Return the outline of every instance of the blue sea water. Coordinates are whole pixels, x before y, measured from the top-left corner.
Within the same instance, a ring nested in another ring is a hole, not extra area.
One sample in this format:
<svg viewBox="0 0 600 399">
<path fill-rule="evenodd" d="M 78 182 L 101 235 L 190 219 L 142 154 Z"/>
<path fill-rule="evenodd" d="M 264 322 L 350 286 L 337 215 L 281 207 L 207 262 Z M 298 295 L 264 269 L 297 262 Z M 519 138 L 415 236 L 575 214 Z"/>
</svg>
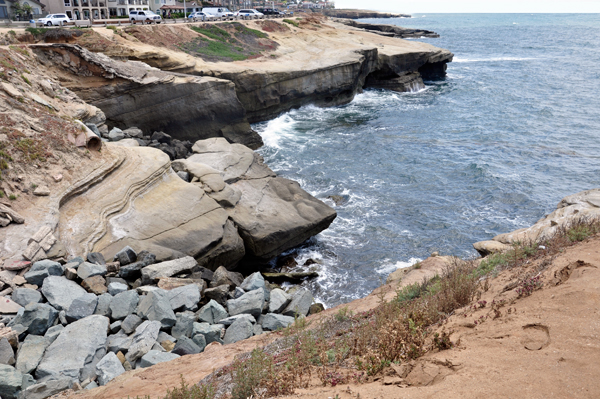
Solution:
<svg viewBox="0 0 600 399">
<path fill-rule="evenodd" d="M 391 271 L 428 256 L 432 251 L 463 256 L 475 255 L 472 243 L 530 225 L 553 210 L 563 196 L 600 186 L 600 15 L 520 14 L 426 14 L 407 19 L 364 20 L 437 31 L 441 39 L 418 39 L 453 51 L 455 58 L 444 81 L 428 82 L 425 91 L 403 94 L 380 90 L 366 90 L 350 104 L 333 108 L 303 107 L 254 126 L 267 144 L 260 150 L 268 165 L 279 174 L 297 181 L 312 194 L 335 207 L 339 216 L 331 226 L 294 253 L 300 265 L 310 257 L 321 262 L 313 266 L 322 276 L 305 284 L 329 307 L 369 294 Z M 347 200 L 339 206 L 326 198 L 331 195 L 341 195 Z"/>
</svg>

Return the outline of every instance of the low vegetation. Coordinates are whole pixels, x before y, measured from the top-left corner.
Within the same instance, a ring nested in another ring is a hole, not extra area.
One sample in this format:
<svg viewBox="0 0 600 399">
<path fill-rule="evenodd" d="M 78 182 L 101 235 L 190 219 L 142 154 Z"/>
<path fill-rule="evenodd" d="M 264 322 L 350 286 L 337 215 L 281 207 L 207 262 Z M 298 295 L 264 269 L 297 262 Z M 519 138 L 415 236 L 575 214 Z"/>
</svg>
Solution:
<svg viewBox="0 0 600 399">
<path fill-rule="evenodd" d="M 296 21 L 288 19 L 283 19 L 282 22 L 289 24 L 296 27 L 299 27 L 299 23 Z"/>
</svg>

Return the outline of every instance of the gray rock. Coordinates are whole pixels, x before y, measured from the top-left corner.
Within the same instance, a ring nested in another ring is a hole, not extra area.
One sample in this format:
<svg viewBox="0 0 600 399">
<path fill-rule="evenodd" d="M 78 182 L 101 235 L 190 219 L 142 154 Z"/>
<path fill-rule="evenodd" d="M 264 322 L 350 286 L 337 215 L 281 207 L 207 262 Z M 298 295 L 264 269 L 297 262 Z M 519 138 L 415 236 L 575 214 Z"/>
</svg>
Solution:
<svg viewBox="0 0 600 399">
<path fill-rule="evenodd" d="M 29 271 L 23 275 L 25 279 L 29 284 L 33 284 L 41 287 L 44 281 L 49 275 L 48 271 L 46 270 L 39 270 L 37 271 Z"/>
<path fill-rule="evenodd" d="M 212 299 L 223 306 L 227 306 L 226 305 L 228 299 L 229 287 L 228 285 L 223 285 L 213 288 L 209 288 L 204 291 L 204 296 L 209 299 Z"/>
<path fill-rule="evenodd" d="M 262 324 L 263 329 L 271 331 L 275 331 L 281 328 L 285 328 L 294 322 L 294 317 L 278 314 L 272 313 L 268 313 L 263 317 Z"/>
<path fill-rule="evenodd" d="M 128 351 L 132 343 L 132 338 L 124 334 L 116 334 L 108 337 L 106 344 L 106 347 L 108 351 L 115 353 L 121 352 L 124 353 Z"/>
<path fill-rule="evenodd" d="M 58 377 L 58 378 L 49 380 L 37 384 L 31 385 L 22 391 L 20 399 L 43 399 L 48 398 L 52 396 L 70 388 L 72 384 L 73 380 L 68 377 Z"/>
<path fill-rule="evenodd" d="M 227 285 L 231 290 L 237 286 L 230 278 L 228 270 L 225 267 L 221 266 L 214 271 L 212 280 L 209 285 L 212 288 L 217 287 L 223 285 Z"/>
<path fill-rule="evenodd" d="M 66 317 L 66 312 L 63 310 L 59 312 L 59 322 L 64 326 L 68 324 Z"/>
<path fill-rule="evenodd" d="M 0 364 L 11 365 L 15 365 L 15 360 L 14 351 L 7 338 L 2 338 L 0 341 Z"/>
<path fill-rule="evenodd" d="M 214 324 L 218 322 L 223 319 L 228 317 L 228 314 L 224 307 L 222 306 L 214 300 L 211 299 L 208 303 L 201 308 L 197 313 L 198 320 L 201 322 L 205 322 L 210 324 Z"/>
<path fill-rule="evenodd" d="M 190 284 L 184 286 L 175 288 L 167 292 L 167 296 L 169 300 L 172 310 L 189 310 L 193 311 L 197 310 L 198 306 L 201 296 L 200 288 L 195 284 Z"/>
<path fill-rule="evenodd" d="M 170 277 L 176 274 L 186 271 L 190 271 L 195 267 L 199 265 L 194 258 L 190 256 L 187 256 L 182 258 L 163 262 L 144 267 L 142 270 L 142 280 L 144 284 L 152 283 L 163 277 Z"/>
<path fill-rule="evenodd" d="M 291 296 L 284 291 L 278 288 L 271 290 L 270 299 L 268 311 L 270 313 L 278 313 L 282 312 L 291 301 Z"/>
<path fill-rule="evenodd" d="M 179 338 L 175 346 L 171 352 L 172 353 L 182 356 L 200 353 L 203 350 L 191 339 L 183 336 Z"/>
<path fill-rule="evenodd" d="M 260 272 L 255 272 L 243 280 L 242 285 L 241 283 L 240 288 L 247 292 L 262 288 L 266 290 L 264 277 L 262 276 Z"/>
<path fill-rule="evenodd" d="M 95 294 L 87 293 L 74 299 L 66 312 L 66 317 L 68 322 L 72 322 L 94 314 L 98 302 L 98 298 Z"/>
<path fill-rule="evenodd" d="M 94 253 L 89 253 L 87 256 L 87 261 L 90 263 L 101 265 L 106 265 L 106 263 L 105 259 L 101 253 L 97 252 L 92 252 Z"/>
<path fill-rule="evenodd" d="M 56 262 L 46 259 L 33 263 L 32 268 L 31 266 L 30 272 L 33 272 L 45 270 L 47 271 L 49 275 L 59 276 L 64 273 L 64 268 L 60 263 Z"/>
<path fill-rule="evenodd" d="M 108 137 L 109 141 L 119 141 L 125 138 L 125 135 L 121 129 L 115 127 L 108 133 Z"/>
<path fill-rule="evenodd" d="M 92 381 L 87 385 L 85 386 L 84 390 L 92 390 L 90 389 L 98 388 L 99 385 L 95 382 L 97 381 Z"/>
<path fill-rule="evenodd" d="M 50 276 L 44 280 L 42 288 L 42 293 L 49 303 L 58 310 L 68 310 L 73 300 L 87 293 L 80 285 L 63 277 L 55 276 Z"/>
<path fill-rule="evenodd" d="M 256 320 L 252 315 L 248 314 L 241 314 L 233 316 L 232 316 L 219 320 L 219 324 L 224 324 L 222 325 L 228 326 L 232 325 L 235 321 L 241 319 L 245 319 L 254 324 L 256 323 Z"/>
<path fill-rule="evenodd" d="M 95 314 L 101 315 L 103 316 L 110 317 L 111 313 L 110 304 L 113 298 L 113 296 L 107 293 L 101 294 L 103 295 L 98 296 L 98 301 L 96 309 L 94 313 Z"/>
<path fill-rule="evenodd" d="M 36 382 L 34 378 L 31 374 L 23 374 L 22 387 L 21 386 L 22 391 L 26 389 L 30 386 L 34 385 Z"/>
<path fill-rule="evenodd" d="M 37 367 L 41 360 L 45 350 L 50 344 L 46 338 L 42 336 L 29 334 L 20 346 L 17 356 L 16 369 L 20 371 L 21 373 L 26 374 L 32 373 Z"/>
<path fill-rule="evenodd" d="M 21 389 L 23 377 L 22 373 L 17 370 L 11 366 L 2 364 L 0 364 L 0 397 L 4 399 L 17 399 L 18 393 Z"/>
<path fill-rule="evenodd" d="M 116 377 L 124 373 L 125 370 L 117 356 L 113 353 L 109 352 L 97 363 L 96 367 L 96 371 L 99 385 L 101 386 L 105 385 Z"/>
<path fill-rule="evenodd" d="M 8 326 L 13 326 L 20 325 L 24 326 L 29 334 L 42 335 L 53 325 L 58 315 L 58 311 L 48 304 L 36 303 L 31 303 L 20 309 L 15 317 Z"/>
<path fill-rule="evenodd" d="M 195 334 L 197 335 L 193 336 L 192 341 L 200 348 L 201 352 L 204 351 L 204 350 L 206 346 L 207 345 L 205 336 L 201 334 Z"/>
<path fill-rule="evenodd" d="M 172 327 L 176 321 L 176 317 L 171 307 L 168 296 L 161 290 L 157 290 L 149 293 L 141 299 L 137 307 L 136 312 L 141 318 L 160 322 L 162 327 L 165 328 Z"/>
<path fill-rule="evenodd" d="M 49 345 L 55 341 L 56 339 L 64 329 L 64 326 L 63 326 L 59 324 L 49 328 L 46 332 L 44 336 L 46 339 Z"/>
<path fill-rule="evenodd" d="M 255 336 L 258 335 L 263 334 L 264 332 L 261 325 L 257 324 L 256 323 L 253 327 L 253 332 Z"/>
<path fill-rule="evenodd" d="M 252 314 L 255 318 L 259 316 L 262 312 L 263 307 L 264 303 L 264 289 L 258 289 L 246 293 L 239 298 L 235 299 L 231 299 L 227 301 L 227 308 L 230 315 L 232 316 L 243 313 Z"/>
<path fill-rule="evenodd" d="M 92 123 L 86 123 L 85 125 L 95 134 L 99 137 L 101 137 L 101 134 L 96 124 Z"/>
<path fill-rule="evenodd" d="M 143 131 L 140 129 L 136 127 L 130 127 L 130 128 L 123 130 L 123 132 L 124 134 L 133 138 L 137 138 L 141 139 L 143 136 Z"/>
<path fill-rule="evenodd" d="M 163 331 L 161 331 L 158 336 L 157 341 L 159 343 L 161 343 L 165 341 L 166 340 L 170 341 L 174 343 L 178 340 L 177 339 Z"/>
<path fill-rule="evenodd" d="M 97 315 L 92 315 L 68 325 L 60 334 L 56 340 L 47 348 L 36 372 L 36 379 L 42 379 L 61 376 L 66 376 L 78 380 L 84 373 L 86 366 L 88 367 L 97 359 L 97 354 L 105 351 L 105 345 L 107 338 L 107 334 L 109 323 L 109 319 L 103 316 Z"/>
<path fill-rule="evenodd" d="M 128 286 L 125 284 L 118 282 L 113 282 L 109 284 L 108 285 L 108 293 L 113 296 L 126 291 L 128 290 Z"/>
<path fill-rule="evenodd" d="M 85 261 L 81 256 L 79 256 L 68 260 L 68 262 L 65 266 L 65 269 L 67 266 L 71 268 L 77 269 L 79 265 Z"/>
<path fill-rule="evenodd" d="M 110 304 L 111 318 L 114 320 L 124 319 L 129 315 L 134 313 L 137 307 L 140 300 L 139 296 L 136 291 L 131 290 L 129 291 L 123 292 L 112 297 Z"/>
<path fill-rule="evenodd" d="M 173 337 L 178 339 L 181 337 L 191 337 L 193 329 L 193 323 L 195 322 L 195 318 L 193 314 L 182 313 L 178 313 L 176 317 L 177 320 L 175 325 L 172 329 L 171 334 Z"/>
<path fill-rule="evenodd" d="M 121 330 L 122 323 L 124 323 L 120 320 L 118 320 L 110 324 L 109 329 L 112 334 L 116 333 Z"/>
<path fill-rule="evenodd" d="M 132 342 L 130 347 L 126 356 L 127 361 L 131 364 L 135 364 L 135 361 L 150 351 L 157 339 L 161 327 L 161 323 L 158 321 L 144 321 L 136 330 L 136 331 L 132 337 Z"/>
<path fill-rule="evenodd" d="M 126 334 L 130 334 L 136 330 L 136 329 L 143 321 L 140 317 L 134 314 L 129 314 L 123 321 L 121 325 L 121 327 Z"/>
<path fill-rule="evenodd" d="M 239 318 L 232 323 L 226 331 L 223 341 L 224 341 L 224 344 L 228 344 L 236 342 L 252 337 L 254 334 L 253 324 L 246 318 Z"/>
<path fill-rule="evenodd" d="M 99 275 L 100 276 L 105 276 L 107 272 L 107 269 L 105 265 L 85 262 L 78 267 L 77 272 L 78 277 L 83 280 L 87 279 L 87 278 Z"/>
<path fill-rule="evenodd" d="M 120 265 L 123 266 L 133 263 L 137 260 L 137 255 L 135 251 L 129 246 L 126 246 L 114 256 L 114 260 L 119 261 Z"/>
<path fill-rule="evenodd" d="M 176 359 L 176 358 L 181 357 L 175 353 L 163 352 L 156 350 L 151 350 L 143 356 L 140 360 L 138 367 L 143 368 L 149 367 L 159 363 L 165 362 Z"/>
<path fill-rule="evenodd" d="M 161 352 L 166 352 L 166 350 L 157 342 L 155 342 L 151 350 L 153 350 Z M 141 359 L 138 359 L 136 367 L 138 367 Z"/>
<path fill-rule="evenodd" d="M 313 297 L 311 293 L 307 289 L 301 288 L 295 292 L 292 296 L 292 300 L 284 310 L 281 314 L 288 316 L 306 316 L 309 311 L 313 301 Z"/>
<path fill-rule="evenodd" d="M 35 290 L 28 288 L 16 288 L 12 294 L 12 300 L 17 303 L 23 307 L 30 303 L 38 303 L 42 301 L 42 297 L 41 293 Z"/>
<path fill-rule="evenodd" d="M 221 336 L 224 329 L 224 325 L 220 324 L 211 325 L 207 323 L 194 323 L 193 325 L 192 338 L 199 334 L 203 335 L 205 339 L 207 344 L 212 342 L 216 342 L 223 343 Z"/>
<path fill-rule="evenodd" d="M 151 137 L 151 140 L 155 140 L 159 142 L 160 143 L 170 144 L 172 139 L 170 135 L 163 132 L 154 132 Z"/>
<path fill-rule="evenodd" d="M 155 255 L 150 253 L 147 251 L 141 251 L 137 257 L 137 262 L 121 267 L 119 271 L 119 276 L 126 279 L 133 279 L 139 277 L 141 274 L 141 269 L 147 266 L 154 264 L 156 259 Z"/>
</svg>

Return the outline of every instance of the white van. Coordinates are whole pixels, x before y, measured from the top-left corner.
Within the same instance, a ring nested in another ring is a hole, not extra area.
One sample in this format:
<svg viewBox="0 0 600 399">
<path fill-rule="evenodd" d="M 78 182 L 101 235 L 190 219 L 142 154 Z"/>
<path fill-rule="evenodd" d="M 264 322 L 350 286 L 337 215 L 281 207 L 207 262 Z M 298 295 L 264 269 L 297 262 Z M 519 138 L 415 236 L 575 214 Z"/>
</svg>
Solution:
<svg viewBox="0 0 600 399">
<path fill-rule="evenodd" d="M 211 14 L 217 17 L 223 17 L 229 19 L 233 19 L 234 15 L 228 8 L 222 7 L 203 7 L 202 12 L 209 14 Z"/>
</svg>

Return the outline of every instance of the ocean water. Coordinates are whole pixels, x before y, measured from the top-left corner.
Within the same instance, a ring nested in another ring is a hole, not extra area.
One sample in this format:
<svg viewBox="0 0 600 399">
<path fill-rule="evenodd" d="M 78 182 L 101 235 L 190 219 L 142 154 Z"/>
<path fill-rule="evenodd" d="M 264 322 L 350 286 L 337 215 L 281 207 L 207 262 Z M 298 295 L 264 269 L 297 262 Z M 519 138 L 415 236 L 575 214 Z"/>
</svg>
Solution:
<svg viewBox="0 0 600 399">
<path fill-rule="evenodd" d="M 428 256 L 432 251 L 462 256 L 475 256 L 472 243 L 527 226 L 553 210 L 563 196 L 600 186 L 600 15 L 482 14 L 427 14 L 408 19 L 366 20 L 437 31 L 442 38 L 420 40 L 451 50 L 456 56 L 444 81 L 428 82 L 425 91 L 403 94 L 380 90 L 366 90 L 350 104 L 333 108 L 303 107 L 254 126 L 266 143 L 259 151 L 276 173 L 299 182 L 308 192 L 335 207 L 339 215 L 331 227 L 292 252 L 301 266 L 309 257 L 320 263 L 310 266 L 320 272 L 320 278 L 303 283 L 328 307 L 364 296 L 381 284 L 389 273 Z M 333 195 L 343 196 L 344 202 L 338 206 L 327 197 Z"/>
</svg>

